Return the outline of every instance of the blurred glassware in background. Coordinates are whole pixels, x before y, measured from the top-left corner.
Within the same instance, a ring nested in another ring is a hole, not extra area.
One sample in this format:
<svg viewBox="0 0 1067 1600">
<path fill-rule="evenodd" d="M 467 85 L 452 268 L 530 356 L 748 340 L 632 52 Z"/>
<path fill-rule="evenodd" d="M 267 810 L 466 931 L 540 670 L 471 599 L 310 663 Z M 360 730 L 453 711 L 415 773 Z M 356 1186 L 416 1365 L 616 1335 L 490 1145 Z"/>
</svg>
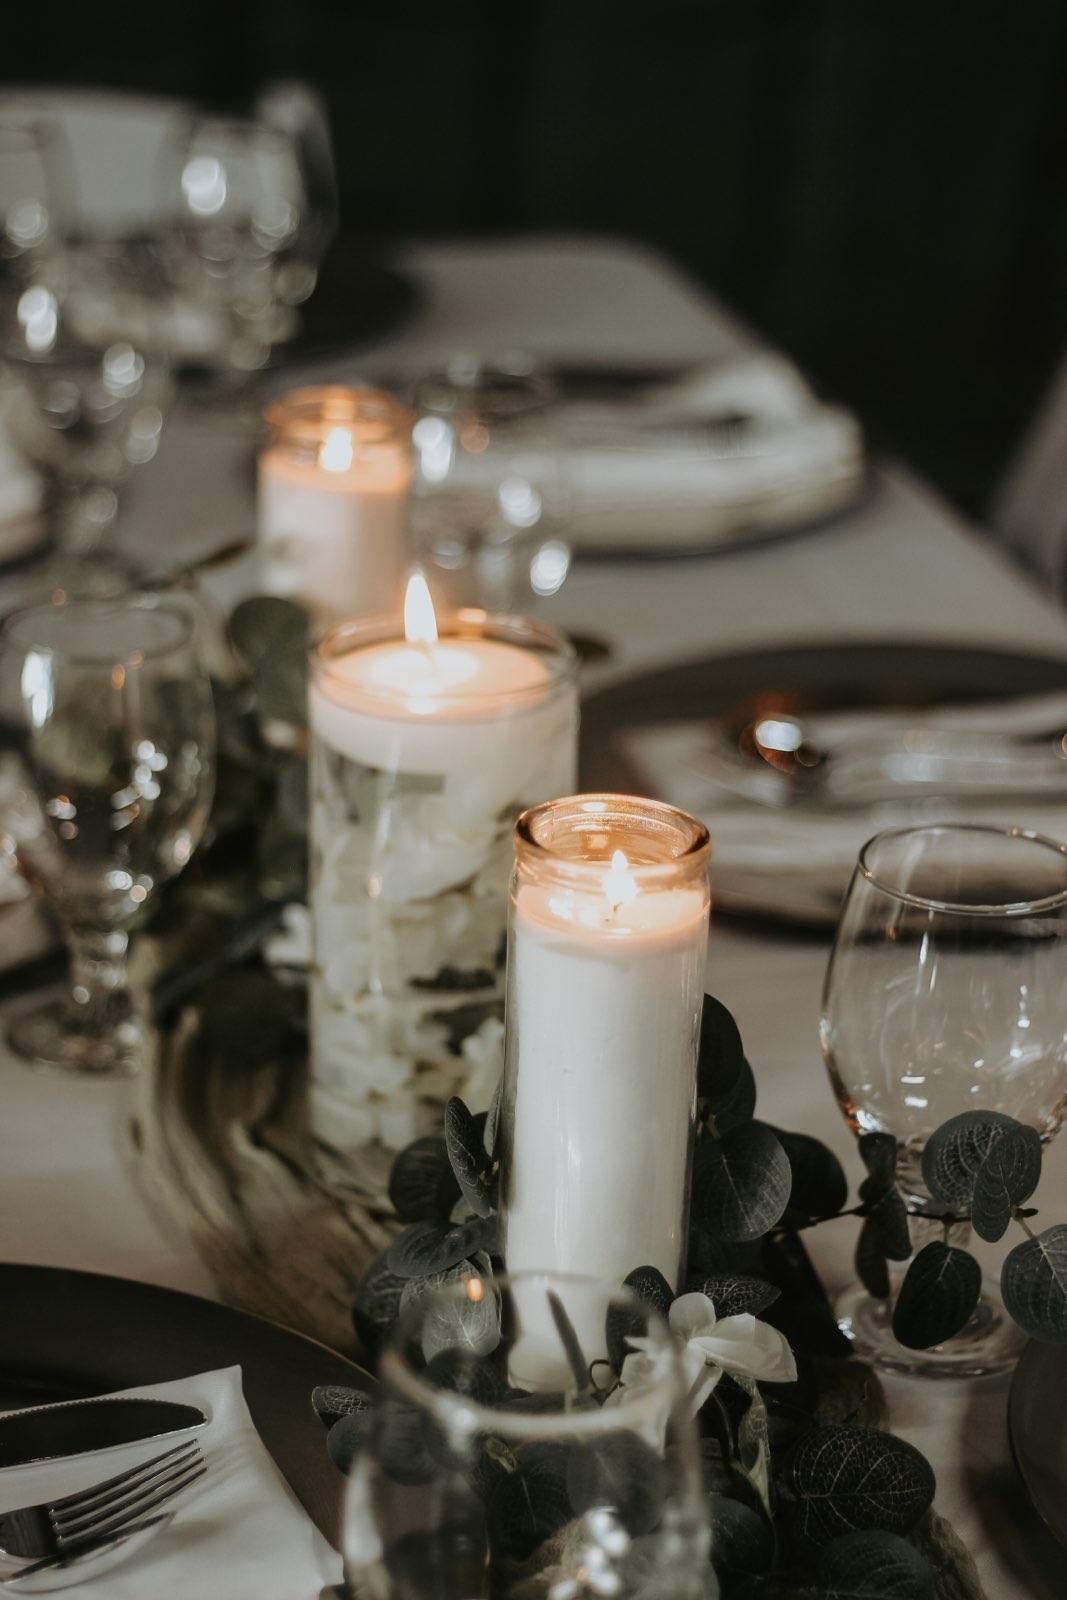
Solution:
<svg viewBox="0 0 1067 1600">
<path fill-rule="evenodd" d="M 612 1597 L 616 1600 L 704 1600 L 718 1592 L 709 1560 L 709 1535 L 696 1432 L 679 1353 L 663 1321 L 622 1287 L 549 1273 L 494 1277 L 483 1254 L 406 1289 L 393 1336 L 380 1361 L 381 1391 L 374 1407 L 336 1421 L 329 1436 L 330 1455 L 350 1472 L 341 1547 L 351 1593 L 391 1600 L 433 1595 L 434 1600 Z M 556 1347 L 556 1381 L 535 1393 L 512 1387 L 511 1356 L 523 1335 L 524 1307 L 542 1327 L 565 1327 L 597 1308 L 607 1328 L 640 1329 L 642 1349 L 626 1355 L 621 1385 L 597 1352 Z"/>
<path fill-rule="evenodd" d="M 562 588 L 571 564 L 567 539 L 572 503 L 569 479 L 554 408 L 558 397 L 553 383 L 522 359 L 495 364 L 458 356 L 443 371 L 421 379 L 414 391 L 412 536 L 416 552 L 435 570 L 432 586 L 450 608 L 473 605 L 505 613 L 527 608 L 531 596 L 548 597 Z"/>
<path fill-rule="evenodd" d="M 1 354 L 8 395 L 8 425 L 14 444 L 45 477 L 54 547 L 45 569 L 26 574 L 26 582 L 42 591 L 51 588 L 113 592 L 129 577 L 124 565 L 98 549 L 117 514 L 119 489 L 131 470 L 156 456 L 171 392 L 168 365 L 153 336 L 153 311 L 160 285 L 123 249 L 71 247 L 35 264 L 17 292 L 4 300 Z"/>
<path fill-rule="evenodd" d="M 11 1020 L 6 1036 L 14 1051 L 34 1063 L 93 1074 L 127 1071 L 137 1064 L 145 1035 L 140 1003 L 127 984 L 127 955 L 130 924 L 162 883 L 183 869 L 202 837 L 214 787 L 215 727 L 210 682 L 200 659 L 191 608 L 143 594 L 129 594 L 121 599 L 85 599 L 31 607 L 9 616 L 0 635 L 0 714 L 14 737 L 19 779 L 7 774 L 0 795 L 1 843 L 26 878 L 41 890 L 61 926 L 71 957 L 71 988 L 64 1001 L 50 1000 Z"/>
<path fill-rule="evenodd" d="M 0 282 L 12 278 L 19 282 L 44 255 L 63 244 L 70 222 L 70 185 L 64 137 L 58 125 L 47 119 L 19 114 L 17 110 L 0 104 Z M 10 292 L 10 286 L 4 281 L 5 292 Z"/>
<path fill-rule="evenodd" d="M 871 839 L 862 850 L 843 906 L 826 978 L 819 1035 L 837 1102 L 855 1133 L 888 1132 L 898 1138 L 898 1179 L 912 1210 L 933 1206 L 921 1175 L 921 1154 L 930 1135 L 948 1118 L 970 1110 L 1000 1111 L 1034 1128 L 1047 1141 L 1058 1131 L 1067 1111 L 1067 846 L 1022 829 L 949 823 L 890 830 Z M 847 1320 L 859 1349 L 900 1370 L 971 1375 L 996 1370 L 1015 1348 L 1015 1332 L 992 1300 L 984 1299 L 967 1329 L 935 1351 L 907 1351 L 892 1338 L 888 1305 L 855 1288 L 846 1297 Z"/>
<path fill-rule="evenodd" d="M 169 212 L 162 222 L 157 245 L 175 292 L 210 329 L 203 341 L 203 363 L 216 383 L 231 395 L 267 364 L 275 346 L 293 336 L 297 327 L 296 308 L 314 289 L 318 259 L 335 221 L 321 190 L 314 202 L 306 184 L 300 149 L 292 134 L 262 121 L 195 117 L 178 130 L 165 151 L 162 181 Z"/>
</svg>

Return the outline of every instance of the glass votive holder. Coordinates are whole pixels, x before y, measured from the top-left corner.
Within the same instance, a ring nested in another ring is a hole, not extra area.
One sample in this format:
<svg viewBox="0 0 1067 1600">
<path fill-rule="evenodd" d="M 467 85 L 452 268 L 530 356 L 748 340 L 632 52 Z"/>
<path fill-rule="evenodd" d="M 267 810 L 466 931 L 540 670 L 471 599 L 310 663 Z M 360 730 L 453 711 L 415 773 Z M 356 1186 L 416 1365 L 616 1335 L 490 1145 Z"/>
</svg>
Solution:
<svg viewBox="0 0 1067 1600">
<path fill-rule="evenodd" d="M 397 619 L 382 617 L 344 624 L 329 633 L 311 654 L 310 897 L 315 953 L 310 983 L 312 1124 L 319 1141 L 336 1150 L 399 1149 L 418 1136 L 439 1130 L 446 1099 L 459 1093 L 474 1110 L 487 1107 L 502 1070 L 507 891 L 514 819 L 528 805 L 574 785 L 578 715 L 575 653 L 563 636 L 546 626 L 471 610 L 445 617 L 433 644 L 410 643 Z"/>
<path fill-rule="evenodd" d="M 710 900 L 708 876 L 710 841 L 705 825 L 669 804 L 601 793 L 553 800 L 524 813 L 516 825 L 509 926 L 506 1063 L 501 1125 L 503 1253 L 510 1273 L 549 1270 L 621 1282 L 637 1266 L 652 1265 L 677 1289 L 683 1266 Z M 542 1350 L 554 1353 L 559 1338 L 542 1308 L 530 1308 L 524 1345 L 512 1358 L 536 1386 Z M 595 1358 L 603 1353 L 603 1327 L 595 1311 L 577 1331 Z"/>
<path fill-rule="evenodd" d="M 260 582 L 266 591 L 302 602 L 316 621 L 326 623 L 349 616 L 390 610 L 398 605 L 409 559 L 406 532 L 410 482 L 410 413 L 397 399 L 381 390 L 333 385 L 294 390 L 267 408 L 268 440 L 258 459 L 257 537 Z"/>
</svg>

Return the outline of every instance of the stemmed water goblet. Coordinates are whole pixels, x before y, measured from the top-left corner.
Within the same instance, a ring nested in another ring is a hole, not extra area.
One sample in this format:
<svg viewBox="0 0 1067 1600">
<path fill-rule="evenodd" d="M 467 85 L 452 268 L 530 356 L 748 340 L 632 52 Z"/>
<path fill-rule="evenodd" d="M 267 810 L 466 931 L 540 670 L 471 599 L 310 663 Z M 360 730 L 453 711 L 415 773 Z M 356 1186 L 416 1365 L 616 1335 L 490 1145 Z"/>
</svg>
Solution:
<svg viewBox="0 0 1067 1600">
<path fill-rule="evenodd" d="M 913 1243 L 940 1235 L 940 1225 L 914 1214 L 937 1211 L 922 1180 L 921 1156 L 929 1136 L 953 1115 L 978 1109 L 1007 1113 L 1050 1140 L 1067 1114 L 1067 846 L 1019 828 L 947 823 L 892 830 L 874 837 L 862 849 L 841 913 L 825 982 L 821 1026 L 823 1052 L 840 1108 L 855 1133 L 888 1132 L 898 1140 L 898 1183 L 911 1212 Z M 932 1351 L 908 1351 L 891 1334 L 891 1306 L 855 1287 L 841 1304 L 842 1323 L 860 1349 L 884 1366 L 911 1372 L 969 1376 L 999 1369 L 1017 1352 L 1018 1332 L 989 1292 L 962 1333 Z"/>
<path fill-rule="evenodd" d="M 126 974 L 130 926 L 165 881 L 184 868 L 203 833 L 214 789 L 215 727 L 210 682 L 199 657 L 191 611 L 175 602 L 130 593 L 119 599 L 89 598 L 32 606 L 9 616 L 0 635 L 0 707 L 18 767 L 0 795 L 0 828 L 20 870 L 43 894 L 64 935 L 71 959 L 71 986 L 64 1002 L 50 1000 L 14 1018 L 6 1034 L 13 1049 L 33 1063 L 95 1074 L 121 1072 L 136 1065 L 144 1043 L 144 1019 Z"/>
<path fill-rule="evenodd" d="M 329 236 L 329 219 L 319 217 L 310 199 L 297 143 L 290 134 L 260 119 L 192 117 L 167 148 L 161 181 L 167 200 L 167 224 L 158 244 L 169 277 L 178 296 L 207 327 L 203 340 L 205 358 L 227 401 L 232 401 L 253 374 L 265 367 L 275 346 L 292 335 L 297 322 L 293 306 L 309 294 L 315 283 L 314 257 Z"/>
<path fill-rule="evenodd" d="M 570 569 L 568 537 L 572 500 L 564 456 L 556 425 L 556 386 L 522 359 L 492 363 L 464 357 L 454 359 L 444 371 L 423 378 L 414 389 L 414 473 L 411 514 L 412 537 L 422 559 L 434 568 L 434 587 L 452 607 L 473 605 L 504 613 L 523 609 L 533 597 L 547 597 L 559 591 Z"/>
<path fill-rule="evenodd" d="M 171 392 L 167 363 L 151 334 L 154 285 L 145 282 L 130 259 L 87 246 L 69 248 L 35 266 L 5 309 L 0 353 L 11 396 L 9 424 L 15 444 L 46 479 L 54 551 L 42 568 L 25 574 L 30 593 L 116 592 L 129 585 L 129 569 L 113 553 L 101 555 L 99 548 L 117 516 L 120 487 L 133 469 L 153 459 L 158 449 Z"/>
<path fill-rule="evenodd" d="M 342 1546 L 348 1594 L 394 1600 L 433 1595 L 438 1600 L 506 1600 L 536 1593 L 575 1600 L 696 1600 L 715 1592 L 697 1438 L 678 1351 L 662 1321 L 621 1288 L 545 1272 L 494 1277 L 484 1258 L 463 1263 L 407 1293 L 392 1337 L 380 1359 L 381 1395 L 374 1410 L 346 1418 L 330 1436 L 331 1454 L 350 1470 Z M 596 1310 L 644 1333 L 640 1380 L 619 1388 L 601 1349 L 566 1354 L 558 1328 L 587 1318 Z M 519 1346 L 534 1342 L 545 1385 L 533 1391 L 516 1379 L 515 1362 L 526 1372 Z M 579 1374 L 580 1356 L 595 1364 Z"/>
</svg>

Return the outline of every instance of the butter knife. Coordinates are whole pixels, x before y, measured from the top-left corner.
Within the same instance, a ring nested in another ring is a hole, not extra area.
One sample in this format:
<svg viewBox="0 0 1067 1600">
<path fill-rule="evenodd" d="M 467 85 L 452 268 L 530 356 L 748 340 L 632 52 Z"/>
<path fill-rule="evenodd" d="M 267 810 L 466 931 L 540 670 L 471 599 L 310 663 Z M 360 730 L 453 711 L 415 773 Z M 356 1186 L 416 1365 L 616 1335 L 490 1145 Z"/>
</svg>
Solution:
<svg viewBox="0 0 1067 1600">
<path fill-rule="evenodd" d="M 144 1440 L 162 1439 L 174 1434 L 198 1429 L 206 1425 L 207 1418 L 197 1407 L 164 1400 L 115 1397 L 74 1401 L 16 1411 L 0 1418 L 0 1469 L 84 1454 Z"/>
</svg>

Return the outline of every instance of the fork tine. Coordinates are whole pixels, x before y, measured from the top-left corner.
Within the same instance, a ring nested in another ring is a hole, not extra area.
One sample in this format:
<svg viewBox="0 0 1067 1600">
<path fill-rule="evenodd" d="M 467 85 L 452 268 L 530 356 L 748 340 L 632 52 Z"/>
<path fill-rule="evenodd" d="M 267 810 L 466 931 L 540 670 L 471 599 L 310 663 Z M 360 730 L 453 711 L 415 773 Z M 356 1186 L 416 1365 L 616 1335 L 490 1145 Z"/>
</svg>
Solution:
<svg viewBox="0 0 1067 1600">
<path fill-rule="evenodd" d="M 51 1520 L 56 1535 L 84 1537 L 83 1529 L 110 1518 L 126 1506 L 137 1502 L 199 1464 L 202 1458 L 198 1449 L 188 1453 L 142 1477 L 118 1493 L 112 1493 L 91 1506 L 77 1509 L 73 1514 L 65 1513 Z"/>
<path fill-rule="evenodd" d="M 207 1464 L 203 1460 L 177 1478 L 157 1486 L 151 1498 L 137 1497 L 98 1522 L 93 1522 L 76 1532 L 56 1535 L 58 1547 L 65 1550 L 72 1550 L 87 1542 L 95 1542 L 105 1536 L 121 1531 L 132 1520 L 142 1520 L 147 1513 L 166 1503 L 207 1472 Z"/>
<path fill-rule="evenodd" d="M 54 1514 L 78 1509 L 95 1501 L 112 1490 L 118 1490 L 152 1468 L 156 1467 L 188 1449 L 191 1444 L 200 1448 L 195 1438 L 182 1441 L 159 1455 L 128 1469 L 112 1478 L 51 1503 L 49 1509 Z"/>
</svg>

